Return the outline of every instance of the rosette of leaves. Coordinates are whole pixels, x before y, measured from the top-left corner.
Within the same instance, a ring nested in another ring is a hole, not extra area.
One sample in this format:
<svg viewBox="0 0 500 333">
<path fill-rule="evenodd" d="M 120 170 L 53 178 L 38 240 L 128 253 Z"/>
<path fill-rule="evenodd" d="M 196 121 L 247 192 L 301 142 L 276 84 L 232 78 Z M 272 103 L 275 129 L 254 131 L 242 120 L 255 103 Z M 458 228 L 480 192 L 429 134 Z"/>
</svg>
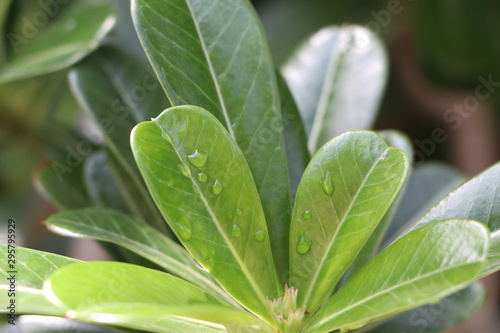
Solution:
<svg viewBox="0 0 500 333">
<path fill-rule="evenodd" d="M 133 0 L 132 13 L 137 34 L 151 64 L 146 64 L 115 48 L 103 47 L 69 70 L 70 85 L 81 106 L 95 122 L 107 145 L 87 158 L 80 172 L 55 163 L 39 172 L 37 186 L 65 210 L 44 221 L 50 230 L 70 237 L 98 239 L 119 262 L 80 262 L 66 257 L 17 247 L 18 290 L 17 301 L 20 327 L 29 332 L 45 328 L 53 332 L 73 329 L 83 332 L 327 332 L 359 329 L 375 332 L 389 329 L 416 332 L 404 316 L 438 302 L 444 302 L 446 320 L 429 326 L 427 332 L 440 332 L 466 319 L 482 305 L 485 292 L 472 282 L 499 269 L 497 188 L 500 174 L 497 164 L 449 193 L 462 180 L 448 168 L 433 165 L 411 171 L 411 146 L 405 136 L 395 131 L 369 132 L 384 88 L 387 69 L 385 51 L 377 38 L 361 27 L 325 28 L 301 45 L 283 68 L 283 78 L 274 68 L 262 28 L 248 1 Z M 3 292 L 2 304 L 9 302 Z M 1 245 L 3 257 L 8 247 Z"/>
</svg>

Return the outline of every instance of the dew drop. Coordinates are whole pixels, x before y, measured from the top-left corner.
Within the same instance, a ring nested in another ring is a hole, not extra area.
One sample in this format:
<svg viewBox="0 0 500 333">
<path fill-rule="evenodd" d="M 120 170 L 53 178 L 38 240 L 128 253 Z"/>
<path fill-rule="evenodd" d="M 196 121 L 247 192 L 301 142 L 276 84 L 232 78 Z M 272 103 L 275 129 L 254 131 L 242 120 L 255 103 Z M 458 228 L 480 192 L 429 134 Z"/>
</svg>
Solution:
<svg viewBox="0 0 500 333">
<path fill-rule="evenodd" d="M 321 185 L 325 194 L 330 195 L 332 195 L 334 191 L 333 178 L 330 172 L 328 170 L 323 181 L 321 181 Z"/>
<path fill-rule="evenodd" d="M 184 222 L 182 223 L 175 223 L 174 225 L 175 229 L 177 232 L 177 234 L 182 241 L 187 241 L 191 238 L 192 234 L 191 228 L 189 224 L 189 222 Z"/>
<path fill-rule="evenodd" d="M 238 224 L 234 224 L 233 226 L 232 233 L 232 237 L 233 237 L 237 238 L 241 236 L 242 232 L 242 231 Z"/>
<path fill-rule="evenodd" d="M 258 242 L 263 242 L 266 238 L 266 232 L 265 230 L 261 230 L 257 232 L 256 232 L 254 236 L 254 239 Z"/>
<path fill-rule="evenodd" d="M 190 176 L 190 172 L 187 167 L 188 166 L 182 165 L 184 164 L 179 164 L 178 166 L 178 170 L 180 171 L 183 176 L 188 177 Z"/>
<path fill-rule="evenodd" d="M 197 150 L 195 150 L 193 154 L 189 155 L 187 158 L 189 162 L 190 163 L 194 166 L 198 168 L 203 168 L 205 165 L 207 161 L 208 157 L 208 153 L 204 152 L 201 152 Z"/>
<path fill-rule="evenodd" d="M 301 230 L 300 232 L 300 236 L 296 246 L 296 252 L 299 254 L 303 255 L 309 252 L 311 248 L 312 241 L 308 239 L 306 235 L 304 230 Z"/>
<path fill-rule="evenodd" d="M 239 216 L 241 216 L 243 214 L 242 210 L 238 209 L 236 211 L 236 215 Z"/>
<path fill-rule="evenodd" d="M 193 258 L 194 261 L 197 267 L 202 270 L 207 272 L 209 271 L 195 259 Z"/>
<path fill-rule="evenodd" d="M 304 219 L 307 220 L 311 219 L 312 215 L 313 214 L 309 211 L 305 211 L 302 216 L 303 216 Z"/>
<path fill-rule="evenodd" d="M 221 183 L 217 180 L 216 180 L 212 187 L 212 193 L 216 195 L 219 195 L 222 191 L 223 187 Z"/>
<path fill-rule="evenodd" d="M 199 173 L 197 176 L 198 181 L 199 181 L 203 183 L 207 182 L 208 178 L 208 176 L 204 173 Z"/>
</svg>

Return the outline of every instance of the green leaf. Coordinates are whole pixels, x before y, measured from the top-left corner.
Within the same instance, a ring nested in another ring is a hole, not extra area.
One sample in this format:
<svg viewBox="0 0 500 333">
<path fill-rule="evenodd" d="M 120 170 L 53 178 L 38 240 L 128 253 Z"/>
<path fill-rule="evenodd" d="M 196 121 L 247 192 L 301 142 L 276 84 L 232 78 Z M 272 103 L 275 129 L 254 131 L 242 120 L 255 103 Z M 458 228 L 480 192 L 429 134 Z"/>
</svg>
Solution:
<svg viewBox="0 0 500 333">
<path fill-rule="evenodd" d="M 70 309 L 68 316 L 85 321 L 98 322 L 157 332 L 180 332 L 199 331 L 224 331 L 224 327 L 219 324 L 215 324 L 213 320 L 229 321 L 230 317 L 222 318 L 233 313 L 242 320 L 251 315 L 246 312 L 234 309 L 202 289 L 180 279 L 162 272 L 128 264 L 112 262 L 93 262 L 73 265 L 61 270 L 50 276 L 45 285 L 44 292 L 52 297 L 54 302 L 60 302 Z"/>
<path fill-rule="evenodd" d="M 404 178 L 405 182 L 396 197 L 363 247 L 356 257 L 349 269 L 342 278 L 343 281 L 346 281 L 374 257 L 377 253 L 383 238 L 399 205 L 405 191 L 406 184 L 409 177 L 409 172 L 407 172 Z M 400 132 L 392 130 L 378 132 L 379 134 L 389 147 L 398 149 L 404 151 L 409 159 L 409 166 L 412 162 L 413 150 L 411 142 L 407 136 Z"/>
<path fill-rule="evenodd" d="M 373 329 L 366 331 L 369 333 L 437 333 L 442 332 L 459 324 L 466 321 L 479 311 L 486 299 L 486 291 L 479 283 L 475 283 L 467 288 L 446 298 L 435 304 L 431 304 L 407 311 L 389 319 Z"/>
<path fill-rule="evenodd" d="M 78 262 L 78 260 L 53 254 L 15 246 L 15 263 L 8 262 L 8 251 L 13 249 L 7 245 L 0 244 L 0 260 L 4 265 L 0 266 L 0 271 L 4 277 L 9 277 L 13 274 L 15 275 L 16 289 L 15 301 L 16 311 L 19 314 L 25 313 L 51 315 L 59 316 L 64 314 L 64 310 L 52 304 L 44 295 L 42 290 L 44 281 L 50 274 L 67 265 Z M 6 305 L 10 304 L 10 298 L 7 291 L 10 289 L 10 281 L 4 278 L 0 285 L 0 303 Z M 0 313 L 4 313 L 8 312 L 5 305 L 0 308 Z M 14 264 L 13 268 L 8 266 L 8 264 Z M 12 269 L 17 273 L 11 273 Z"/>
<path fill-rule="evenodd" d="M 16 320 L 16 330 L 9 330 L 9 333 L 69 333 L 67 332 L 76 333 L 113 333 L 122 332 L 103 326 L 90 324 L 64 318 L 43 316 L 25 315 Z"/>
<path fill-rule="evenodd" d="M 9 13 L 10 6 L 12 1 L 10 0 L 3 0 L 0 4 L 0 36 L 2 36 L 2 38 L 0 42 L 0 65 L 3 66 L 6 60 L 6 48 L 7 50 L 5 43 L 5 32 L 4 34 L 6 22 L 8 11 Z"/>
<path fill-rule="evenodd" d="M 486 259 L 489 241 L 489 232 L 481 223 L 465 220 L 447 220 L 428 224 L 406 235 L 385 249 L 355 275 L 321 308 L 306 326 L 307 331 L 313 333 L 328 332 L 338 329 L 354 329 L 365 325 L 370 321 L 425 304 L 432 303 L 463 288 L 475 279 Z"/>
<path fill-rule="evenodd" d="M 347 26 L 342 28 L 332 27 L 324 28 L 312 36 L 302 45 L 297 50 L 284 66 L 282 72 L 295 98 L 302 116 L 308 136 L 308 147 L 313 154 L 325 143 L 332 138 L 346 131 L 358 129 L 369 129 L 373 124 L 386 82 L 387 72 L 387 57 L 382 41 L 368 30 L 358 26 Z"/>
<path fill-rule="evenodd" d="M 76 2 L 66 11 L 59 18 L 48 27 L 40 32 L 34 39 L 24 41 L 26 38 L 22 36 L 16 36 L 23 40 L 26 45 L 17 52 L 3 68 L 0 72 L 0 83 L 28 78 L 64 69 L 76 63 L 96 49 L 101 41 L 114 26 L 116 19 L 113 13 L 113 9 L 110 5 L 96 2 L 83 4 Z"/>
<path fill-rule="evenodd" d="M 129 136 L 132 129 L 138 123 L 155 117 L 162 111 L 170 105 L 159 83 L 150 71 L 150 67 L 142 62 L 114 48 L 103 48 L 78 65 L 70 72 L 69 77 L 71 87 L 80 104 L 98 126 L 113 156 L 109 161 L 117 176 L 130 209 L 135 216 L 167 234 L 169 232 L 161 216 L 150 197 L 137 169 L 130 147 Z"/>
<path fill-rule="evenodd" d="M 500 163 L 497 163 L 468 181 L 451 192 L 417 221 L 409 230 L 410 231 L 428 223 L 436 221 L 444 218 L 467 219 L 471 219 L 479 221 L 487 225 L 492 234 L 492 244 L 497 244 L 500 240 L 500 205 L 497 204 L 500 200 Z M 489 260 L 487 265 L 480 275 L 482 277 L 500 269 L 500 253 L 496 252 L 499 247 L 493 246 L 491 249 L 492 253 L 488 254 Z"/>
<path fill-rule="evenodd" d="M 83 209 L 85 210 L 64 211 L 51 216 L 46 222 L 47 227 L 52 231 L 64 236 L 94 239 L 113 243 L 121 246 L 140 255 L 172 273 L 206 290 L 230 304 L 238 306 L 218 285 L 209 274 L 198 268 L 192 257 L 184 248 L 146 224 L 116 211 L 105 209 Z"/>
<path fill-rule="evenodd" d="M 259 193 L 268 225 L 275 264 L 280 277 L 287 271 L 288 245 L 291 207 L 289 181 L 278 87 L 276 81 L 274 67 L 260 22 L 248 0 L 237 0 L 206 1 L 202 0 L 174 0 L 166 2 L 162 0 L 133 0 L 132 5 L 132 15 L 141 42 L 173 106 L 196 105 L 209 111 L 223 124 L 243 152 L 251 171 Z"/>
<path fill-rule="evenodd" d="M 303 123 L 296 104 L 286 83 L 280 73 L 277 71 L 276 75 L 280 92 L 282 112 L 285 140 L 286 152 L 290 177 L 292 194 L 295 195 L 303 174 L 310 160 L 310 155 L 307 146 L 307 139 Z"/>
<path fill-rule="evenodd" d="M 265 300 L 267 295 L 271 300 L 278 295 L 280 289 L 273 264 L 268 233 L 260 200 L 248 166 L 242 152 L 221 124 L 209 113 L 197 107 L 183 106 L 168 109 L 152 122 L 140 123 L 132 133 L 132 148 L 138 164 L 154 199 L 168 223 L 188 250 L 215 278 L 227 292 L 251 311 L 270 321 L 270 314 Z"/>
<path fill-rule="evenodd" d="M 126 202 L 120 193 L 120 189 L 114 177 L 113 172 L 107 160 L 106 151 L 100 151 L 93 154 L 86 160 L 84 170 L 84 177 L 87 189 L 92 200 L 97 207 L 104 208 L 109 208 L 120 211 L 125 213 L 129 213 L 129 209 Z"/>
<path fill-rule="evenodd" d="M 306 170 L 298 189 L 292 218 L 290 255 L 290 277 L 291 285 L 298 289 L 298 306 L 306 305 L 308 312 L 314 313 L 347 269 L 384 215 L 401 187 L 408 167 L 408 161 L 404 152 L 388 147 L 377 134 L 367 131 L 355 131 L 346 133 L 335 138 L 322 147 L 314 157 Z"/>
<path fill-rule="evenodd" d="M 85 187 L 83 179 L 83 170 L 81 161 L 76 167 L 69 167 L 64 161 L 55 161 L 48 165 L 44 166 L 37 170 L 34 178 L 35 182 L 34 186 L 42 196 L 62 209 L 72 209 L 88 207 L 93 205 Z"/>
<path fill-rule="evenodd" d="M 427 211 L 440 201 L 442 197 L 459 185 L 465 180 L 461 174 L 455 169 L 442 163 L 428 163 L 413 170 L 410 176 L 400 205 L 391 223 L 384 239 L 384 243 L 388 244 L 401 234 L 413 224 Z"/>
</svg>

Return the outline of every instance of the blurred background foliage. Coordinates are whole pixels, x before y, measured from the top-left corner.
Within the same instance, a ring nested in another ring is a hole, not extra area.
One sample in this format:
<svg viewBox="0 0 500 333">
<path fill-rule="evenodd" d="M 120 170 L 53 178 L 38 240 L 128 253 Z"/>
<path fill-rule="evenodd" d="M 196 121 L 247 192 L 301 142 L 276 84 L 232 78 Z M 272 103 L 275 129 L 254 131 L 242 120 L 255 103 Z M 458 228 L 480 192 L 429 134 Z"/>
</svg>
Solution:
<svg viewBox="0 0 500 333">
<path fill-rule="evenodd" d="M 326 25 L 361 24 L 366 26 L 385 41 L 390 57 L 390 71 L 388 84 L 375 127 L 379 129 L 393 128 L 401 130 L 411 138 L 417 151 L 423 152 L 419 162 L 432 160 L 451 163 L 469 178 L 500 159 L 498 130 L 500 119 L 500 54 L 500 19 L 500 2 L 492 0 L 477 1 L 459 0 L 357 0 L 343 1 L 319 0 L 253 0 L 255 7 L 262 20 L 276 64 L 282 64 L 302 40 Z M 37 170 L 51 161 L 65 159 L 71 149 L 84 139 L 91 124 L 81 111 L 68 86 L 66 66 L 36 76 L 12 82 L 0 83 L 0 226 L 4 226 L 8 218 L 15 218 L 21 228 L 22 245 L 57 253 L 68 253 L 68 242 L 46 231 L 40 222 L 57 209 L 40 197 L 34 189 L 33 176 Z M 63 27 L 67 36 L 72 29 L 70 22 L 64 20 L 64 15 L 78 6 L 78 1 L 64 0 L 0 0 L 0 71 L 23 55 L 23 48 L 43 40 L 45 32 Z M 125 0 L 87 0 L 84 5 L 110 3 L 117 17 L 117 24 L 103 43 L 111 44 L 136 57 L 145 59 L 130 18 L 129 1 Z M 479 84 L 492 93 L 471 112 L 464 115 L 460 126 L 446 120 L 445 113 L 456 105 L 463 105 L 467 97 L 476 95 Z M 447 139 L 440 142 L 431 139 L 434 129 L 444 129 Z M 47 13 L 47 23 L 34 25 L 32 21 L 41 10 Z M 492 284 L 493 300 L 497 300 L 498 289 Z M 27 40 L 16 39 L 11 36 L 26 36 L 29 31 Z M 493 82 L 486 88 L 481 78 Z M 80 54 L 80 59 L 93 50 L 89 49 Z"/>
</svg>

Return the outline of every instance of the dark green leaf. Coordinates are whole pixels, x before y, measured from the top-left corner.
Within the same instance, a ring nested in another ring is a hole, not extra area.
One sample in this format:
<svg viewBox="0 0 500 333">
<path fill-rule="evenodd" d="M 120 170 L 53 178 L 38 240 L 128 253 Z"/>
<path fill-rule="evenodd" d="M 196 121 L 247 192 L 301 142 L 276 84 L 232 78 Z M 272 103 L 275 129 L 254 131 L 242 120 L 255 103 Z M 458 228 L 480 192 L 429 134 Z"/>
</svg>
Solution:
<svg viewBox="0 0 500 333">
<path fill-rule="evenodd" d="M 141 178 L 130 149 L 129 136 L 132 129 L 139 122 L 152 119 L 170 105 L 154 75 L 148 71 L 150 67 L 142 62 L 116 49 L 105 48 L 91 56 L 71 71 L 69 75 L 71 86 L 79 102 L 98 126 L 113 156 L 110 160 L 111 165 L 116 173 L 129 207 L 136 217 L 164 232 L 168 233 L 165 223 L 147 192 L 146 187 Z"/>
<path fill-rule="evenodd" d="M 463 288 L 474 280 L 485 262 L 489 243 L 489 232 L 481 223 L 465 220 L 447 220 L 428 224 L 406 235 L 385 249 L 355 275 L 318 311 L 306 326 L 307 332 L 316 333 L 328 332 L 338 329 L 353 329 L 361 327 L 374 320 L 428 303 L 433 303 Z"/>
<path fill-rule="evenodd" d="M 133 19 L 141 41 L 165 90 L 174 106 L 187 104 L 201 107 L 212 113 L 225 127 L 244 153 L 259 192 L 267 221 L 274 259 L 280 277 L 287 269 L 290 210 L 290 190 L 279 95 L 274 68 L 259 20 L 250 3 L 245 0 L 206 1 L 202 0 L 174 0 L 166 2 L 162 0 L 133 0 L 132 5 Z"/>
<path fill-rule="evenodd" d="M 72 163 L 78 160 L 69 160 L 71 164 L 71 168 L 65 161 L 55 161 L 50 164 L 39 169 L 35 175 L 35 187 L 41 195 L 62 209 L 72 209 L 88 207 L 93 205 L 86 190 L 83 180 L 82 160 L 74 168 Z"/>
<path fill-rule="evenodd" d="M 387 56 L 383 45 L 379 39 L 368 30 L 357 26 L 348 26 L 340 28 L 332 27 L 324 28 L 309 38 L 295 53 L 283 68 L 283 74 L 299 107 L 309 139 L 308 144 L 309 149 L 313 154 L 325 143 L 332 138 L 349 130 L 366 129 L 372 126 L 385 85 L 387 73 Z"/>
<path fill-rule="evenodd" d="M 277 72 L 278 85 L 280 93 L 282 112 L 286 150 L 287 156 L 288 166 L 290 177 L 292 194 L 295 195 L 303 174 L 310 160 L 310 155 L 307 146 L 307 139 L 303 123 L 295 102 L 286 83 L 279 72 Z"/>
<path fill-rule="evenodd" d="M 132 148 L 138 164 L 154 199 L 170 226 L 192 255 L 210 272 L 229 294 L 253 312 L 268 320 L 271 318 L 265 300 L 267 296 L 272 299 L 276 297 L 280 290 L 273 264 L 268 233 L 260 200 L 249 169 L 242 152 L 223 127 L 212 115 L 200 108 L 188 106 L 170 108 L 152 122 L 145 122 L 138 125 L 132 133 Z"/>
<path fill-rule="evenodd" d="M 401 314 L 391 318 L 372 329 L 368 330 L 368 333 L 437 333 L 442 332 L 459 324 L 467 320 L 477 313 L 486 299 L 486 291 L 479 283 L 475 283 L 467 288 L 442 300 L 435 304 L 431 304 L 407 311 Z"/>
<path fill-rule="evenodd" d="M 128 213 L 129 209 L 126 202 L 120 193 L 120 189 L 115 179 L 107 159 L 106 153 L 104 151 L 100 151 L 90 156 L 86 161 L 84 169 L 84 177 L 87 189 L 92 200 L 97 207 L 104 208 L 109 208 L 123 212 Z"/>
<path fill-rule="evenodd" d="M 405 153 L 396 149 L 389 148 L 383 140 L 375 133 L 367 131 L 354 131 L 340 135 L 322 147 L 314 157 L 305 172 L 298 190 L 292 219 L 290 276 L 291 285 L 298 289 L 298 306 L 305 304 L 308 312 L 314 313 L 347 269 L 384 215 L 401 187 L 408 167 L 408 161 Z"/>
<path fill-rule="evenodd" d="M 0 83 L 27 78 L 64 69 L 74 64 L 96 49 L 100 42 L 113 27 L 116 19 L 113 13 L 113 8 L 107 4 L 95 2 L 83 3 L 75 2 L 53 23 L 47 28 L 43 30 L 32 40 L 27 40 L 25 36 L 16 36 L 11 38 L 22 40 L 24 45 L 0 71 Z"/>
<path fill-rule="evenodd" d="M 6 61 L 6 55 L 5 36 L 4 32 L 6 23 L 7 15 L 9 11 L 12 0 L 3 0 L 0 4 L 0 34 L 1 38 L 0 43 L 0 65 L 3 66 L 5 61 Z"/>
<path fill-rule="evenodd" d="M 492 240 L 492 244 L 497 244 L 500 240 L 500 205 L 497 204 L 500 202 L 500 163 L 497 163 L 468 181 L 451 192 L 435 206 L 419 219 L 409 230 L 413 230 L 425 224 L 445 218 L 467 219 L 471 219 L 479 221 L 487 225 L 491 231 Z M 488 255 L 489 261 L 481 275 L 484 276 L 500 269 L 500 255 L 495 251 L 499 248 L 494 245 L 491 249 L 492 253 Z"/>
<path fill-rule="evenodd" d="M 176 243 L 146 224 L 116 211 L 100 209 L 87 209 L 83 210 L 65 211 L 51 216 L 46 222 L 47 227 L 52 231 L 65 236 L 94 239 L 114 243 L 138 254 L 162 267 L 168 271 L 206 290 L 230 304 L 238 306 L 217 284 L 209 274 L 198 268 L 192 257 L 186 250 Z"/>
<path fill-rule="evenodd" d="M 8 249 L 13 250 L 7 245 L 0 244 L 0 259 L 3 264 L 0 268 L 3 277 L 10 277 L 12 270 L 16 271 L 15 276 L 16 288 L 16 313 L 20 314 L 25 313 L 35 314 L 54 315 L 59 316 L 64 314 L 64 309 L 51 304 L 42 291 L 44 281 L 50 274 L 67 265 L 78 262 L 78 260 L 57 255 L 16 246 L 15 249 L 15 259 L 14 268 L 7 266 L 8 262 Z M 0 284 L 0 302 L 5 305 L 10 304 L 10 298 L 7 291 L 10 287 L 10 281 L 4 278 Z M 0 307 L 0 313 L 7 312 L 6 306 Z"/>
</svg>

